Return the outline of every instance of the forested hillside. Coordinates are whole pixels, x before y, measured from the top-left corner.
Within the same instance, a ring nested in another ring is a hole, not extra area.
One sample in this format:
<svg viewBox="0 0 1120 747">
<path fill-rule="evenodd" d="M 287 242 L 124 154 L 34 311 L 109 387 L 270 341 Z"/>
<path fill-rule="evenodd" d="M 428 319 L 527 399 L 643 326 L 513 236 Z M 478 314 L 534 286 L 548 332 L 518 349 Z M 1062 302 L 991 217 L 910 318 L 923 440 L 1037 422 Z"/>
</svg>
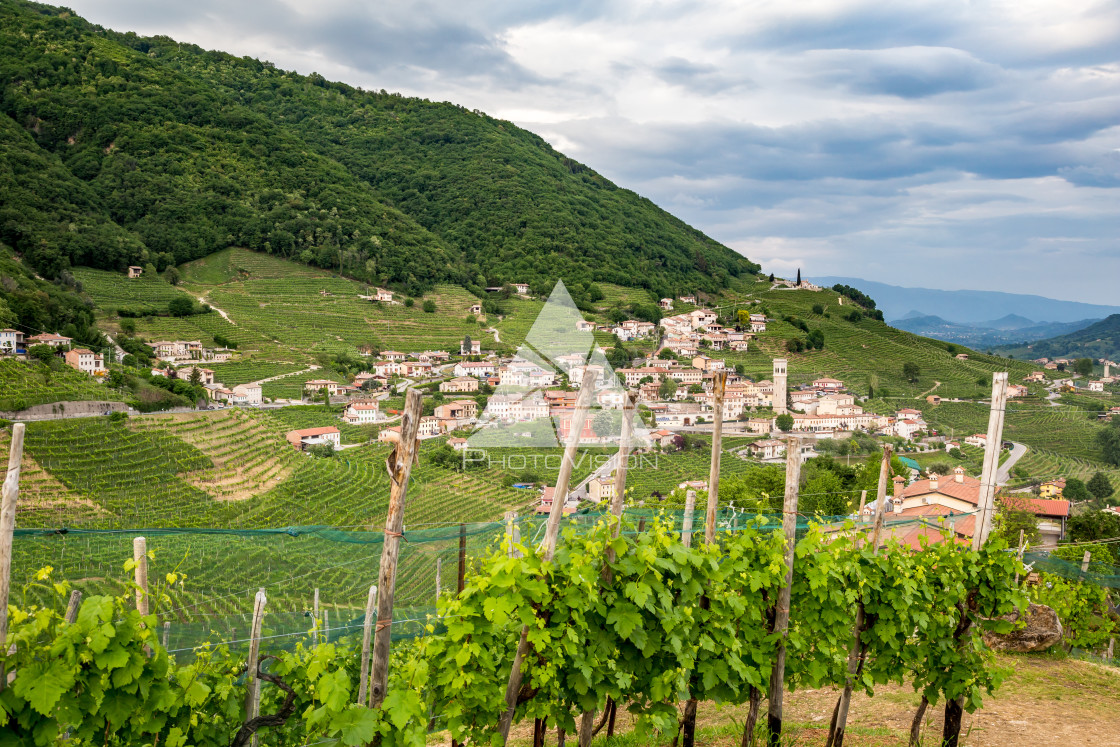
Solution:
<svg viewBox="0 0 1120 747">
<path fill-rule="evenodd" d="M 1115 314 L 1079 330 L 1066 334 L 1016 346 L 1007 346 L 999 350 L 1003 354 L 1025 359 L 1066 357 L 1075 358 L 1087 357 L 1095 359 L 1108 358 L 1115 360 L 1120 358 L 1120 314 Z"/>
<path fill-rule="evenodd" d="M 560 275 L 568 281 L 595 279 L 667 293 L 679 290 L 716 290 L 758 267 L 631 192 L 558 153 L 540 138 L 508 123 L 454 105 L 373 92 L 282 71 L 269 64 L 155 38 L 104 30 L 62 9 L 11 0 L 0 0 L 0 146 L 4 155 L 0 181 L 5 193 L 0 235 L 40 273 L 53 279 L 71 264 L 121 271 L 129 263 L 153 264 L 159 270 L 237 245 L 336 270 L 362 281 L 391 285 L 414 295 L 442 281 L 473 288 L 520 280 L 545 290 Z"/>
</svg>

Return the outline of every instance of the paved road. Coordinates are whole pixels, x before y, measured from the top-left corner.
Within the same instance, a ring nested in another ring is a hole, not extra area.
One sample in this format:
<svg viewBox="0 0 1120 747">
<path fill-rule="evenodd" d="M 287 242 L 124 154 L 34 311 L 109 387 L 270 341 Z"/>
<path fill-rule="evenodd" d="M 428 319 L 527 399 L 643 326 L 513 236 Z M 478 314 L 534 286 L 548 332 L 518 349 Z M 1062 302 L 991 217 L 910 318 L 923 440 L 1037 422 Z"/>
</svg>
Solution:
<svg viewBox="0 0 1120 747">
<path fill-rule="evenodd" d="M 1015 465 L 1026 453 L 1028 449 L 1023 443 L 1012 442 L 1013 447 L 1008 458 L 1004 462 L 997 470 L 996 479 L 997 484 L 1001 485 L 1006 484 L 1009 480 L 1010 472 Z"/>
</svg>

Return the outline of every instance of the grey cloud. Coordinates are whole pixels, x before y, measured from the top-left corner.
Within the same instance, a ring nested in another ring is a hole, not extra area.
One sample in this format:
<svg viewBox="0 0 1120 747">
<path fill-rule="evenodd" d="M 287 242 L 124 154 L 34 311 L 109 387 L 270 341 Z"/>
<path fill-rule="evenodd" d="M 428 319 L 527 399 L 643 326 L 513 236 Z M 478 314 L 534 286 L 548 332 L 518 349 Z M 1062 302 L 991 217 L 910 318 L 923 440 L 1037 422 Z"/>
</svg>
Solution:
<svg viewBox="0 0 1120 747">
<path fill-rule="evenodd" d="M 948 92 L 971 91 L 991 85 L 998 77 L 998 67 L 982 62 L 962 50 L 930 47 L 909 47 L 875 50 L 826 50 L 808 53 L 805 58 L 817 80 L 842 86 L 856 93 L 896 96 L 902 98 L 922 98 Z"/>
<path fill-rule="evenodd" d="M 1061 176 L 1071 183 L 1079 186 L 1113 188 L 1120 188 L 1120 152 L 1113 152 L 1102 154 L 1100 158 L 1092 163 L 1082 164 L 1058 169 Z"/>
<path fill-rule="evenodd" d="M 727 74 L 715 65 L 697 63 L 678 57 L 672 57 L 654 65 L 653 70 L 657 77 L 668 84 L 681 86 L 693 91 L 699 91 L 705 93 L 719 93 L 739 89 L 756 87 L 748 78 L 738 78 Z"/>
</svg>

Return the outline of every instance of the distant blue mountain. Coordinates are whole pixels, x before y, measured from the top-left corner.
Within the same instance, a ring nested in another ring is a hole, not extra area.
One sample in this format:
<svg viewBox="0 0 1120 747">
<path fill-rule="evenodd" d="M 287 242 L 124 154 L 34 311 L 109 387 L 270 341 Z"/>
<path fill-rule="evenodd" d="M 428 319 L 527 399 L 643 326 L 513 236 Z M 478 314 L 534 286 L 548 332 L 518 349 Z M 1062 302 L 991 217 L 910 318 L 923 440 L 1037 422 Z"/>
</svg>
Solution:
<svg viewBox="0 0 1120 747">
<path fill-rule="evenodd" d="M 952 323 L 1005 330 L 1035 326 L 1047 322 L 1092 322 L 1120 312 L 1120 306 L 1110 306 L 1052 299 L 1035 295 L 973 290 L 948 290 L 901 287 L 878 282 L 846 277 L 812 277 L 812 282 L 829 287 L 838 283 L 853 286 L 873 298 L 888 321 L 917 316 L 937 316 Z"/>
</svg>

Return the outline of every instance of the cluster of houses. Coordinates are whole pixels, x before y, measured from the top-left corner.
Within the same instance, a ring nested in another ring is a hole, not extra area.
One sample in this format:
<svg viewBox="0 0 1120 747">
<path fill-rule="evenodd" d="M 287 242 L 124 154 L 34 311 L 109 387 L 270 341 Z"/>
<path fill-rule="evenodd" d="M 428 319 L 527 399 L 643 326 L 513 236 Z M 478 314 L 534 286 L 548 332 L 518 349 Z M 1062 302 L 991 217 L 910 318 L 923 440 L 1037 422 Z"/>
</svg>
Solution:
<svg viewBox="0 0 1120 747">
<path fill-rule="evenodd" d="M 663 317 L 659 323 L 662 332 L 661 349 L 669 349 L 678 356 L 691 357 L 698 355 L 701 349 L 706 348 L 715 351 L 729 350 L 742 352 L 748 349 L 749 341 L 757 334 L 766 330 L 767 318 L 762 314 L 751 314 L 749 318 L 750 332 L 726 327 L 717 322 L 718 317 L 716 313 L 708 309 L 701 308 L 673 316 Z"/>
<path fill-rule="evenodd" d="M 166 363 L 173 364 L 194 361 L 205 361 L 213 363 L 220 363 L 230 361 L 234 351 L 224 347 L 205 348 L 199 340 L 187 341 L 175 340 L 177 341 L 159 341 L 146 343 L 152 349 L 154 356 Z"/>
<path fill-rule="evenodd" d="M 26 360 L 28 348 L 35 346 L 45 345 L 55 349 L 61 354 L 66 364 L 77 370 L 95 377 L 103 377 L 107 372 L 103 355 L 84 348 L 74 348 L 72 338 L 53 333 L 44 333 L 28 336 L 20 330 L 6 328 L 0 331 L 0 355 L 11 356 Z"/>
<path fill-rule="evenodd" d="M 195 365 L 176 368 L 172 367 L 152 368 L 150 373 L 154 376 L 163 376 L 191 381 L 197 378 L 199 384 L 206 390 L 208 399 L 214 402 L 223 402 L 235 405 L 260 405 L 263 401 L 261 384 L 254 382 L 228 387 L 215 379 L 215 372 L 211 369 L 205 368 Z"/>
</svg>

